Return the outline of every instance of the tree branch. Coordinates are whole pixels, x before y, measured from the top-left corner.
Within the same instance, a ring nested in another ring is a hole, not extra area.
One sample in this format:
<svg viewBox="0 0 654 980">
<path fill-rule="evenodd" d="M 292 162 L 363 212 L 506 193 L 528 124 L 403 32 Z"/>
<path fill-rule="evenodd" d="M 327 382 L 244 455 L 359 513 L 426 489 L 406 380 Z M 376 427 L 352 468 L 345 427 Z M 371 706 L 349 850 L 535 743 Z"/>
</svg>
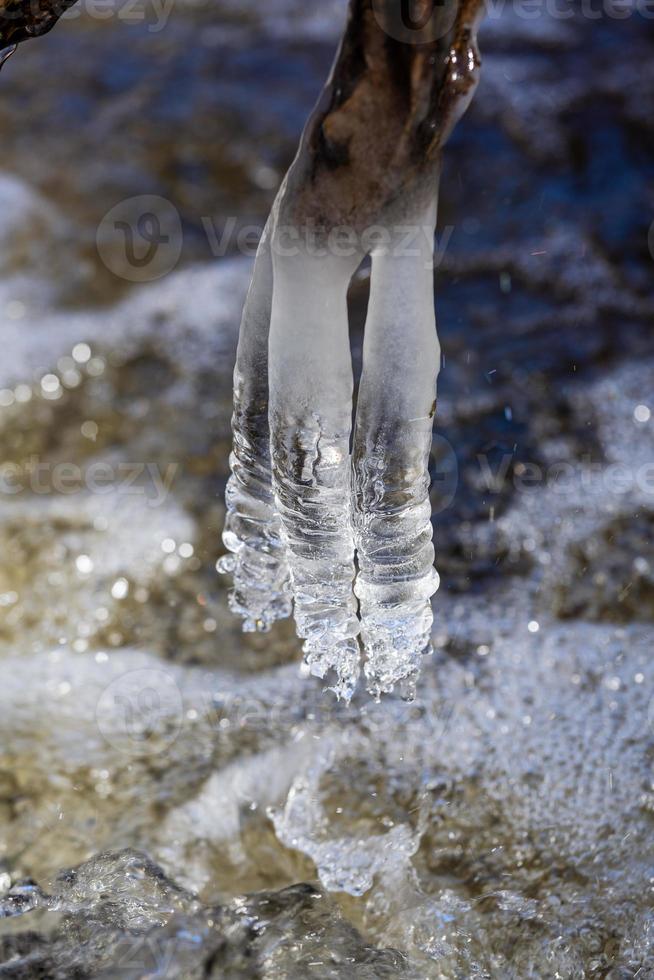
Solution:
<svg viewBox="0 0 654 980">
<path fill-rule="evenodd" d="M 65 12 L 77 0 L 0 0 L 0 67 L 14 51 L 16 45 L 28 39 L 40 36 L 48 32 Z"/>
</svg>

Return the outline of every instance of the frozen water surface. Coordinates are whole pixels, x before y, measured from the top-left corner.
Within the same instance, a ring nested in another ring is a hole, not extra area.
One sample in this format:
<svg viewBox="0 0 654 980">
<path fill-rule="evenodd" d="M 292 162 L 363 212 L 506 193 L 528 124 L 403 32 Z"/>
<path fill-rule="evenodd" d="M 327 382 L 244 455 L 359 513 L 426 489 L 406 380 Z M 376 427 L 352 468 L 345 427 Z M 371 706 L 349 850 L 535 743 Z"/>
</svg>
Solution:
<svg viewBox="0 0 654 980">
<path fill-rule="evenodd" d="M 221 514 L 195 510 L 204 479 L 199 461 L 212 445 L 196 446 L 197 463 L 181 472 L 166 503 L 151 508 L 146 496 L 121 501 L 117 493 L 41 502 L 25 496 L 3 501 L 1 750 L 3 901 L 2 946 L 6 969 L 47 969 L 52 976 L 68 976 L 73 966 L 99 976 L 122 960 L 141 977 L 154 959 L 166 976 L 222 975 L 232 961 L 255 955 L 261 976 L 350 976 L 355 963 L 363 976 L 580 977 L 652 969 L 649 846 L 653 800 L 649 763 L 652 745 L 651 634 L 652 590 L 644 592 L 637 624 L 616 616 L 608 598 L 599 623 L 582 615 L 561 624 L 551 608 L 560 573 L 571 567 L 570 546 L 651 505 L 651 488 L 637 484 L 616 499 L 602 482 L 618 462 L 637 474 L 652 456 L 652 427 L 634 420 L 634 409 L 653 382 L 650 367 L 623 364 L 582 387 L 567 383 L 581 418 L 592 416 L 603 459 L 590 476 L 574 472 L 565 493 L 553 483 L 516 496 L 492 527 L 532 557 L 531 573 L 518 579 L 504 573 L 480 593 L 442 591 L 437 602 L 436 653 L 412 706 L 396 700 L 339 707 L 298 673 L 294 641 L 272 633 L 243 640 L 226 610 L 211 570 Z M 117 371 L 89 326 L 85 334 L 108 367 L 54 404 L 41 397 L 4 411 L 22 431 L 38 410 L 44 439 L 54 425 L 64 445 L 82 451 L 81 419 L 98 413 L 134 371 L 157 419 L 175 412 L 170 438 L 194 416 L 202 355 L 178 366 L 185 383 L 158 391 L 166 346 L 147 330 Z M 157 446 L 156 431 L 128 416 L 114 418 L 113 440 L 128 454 L 145 445 L 154 461 L 175 448 Z M 190 326 L 186 344 L 201 355 L 215 340 Z M 488 521 L 477 524 L 466 547 L 487 549 Z M 228 438 L 228 377 L 218 416 L 225 446 Z M 616 565 L 611 573 L 625 577 L 614 604 L 637 570 Z M 299 881 L 318 881 L 317 889 L 283 890 Z M 87 323 L 99 325 L 118 311 L 89 315 Z M 269 946 L 266 930 L 274 928 L 285 944 Z M 142 299 L 144 320 L 160 293 Z M 104 460 L 112 456 L 102 443 L 90 450 Z M 640 568 L 653 559 L 644 540 Z M 74 878 L 53 875 L 82 864 Z M 198 286 L 216 273 L 196 271 Z M 148 370 L 158 386 L 148 391 Z"/>
<path fill-rule="evenodd" d="M 500 58 L 532 66 L 536 86 L 552 49 L 575 81 L 575 102 L 537 103 L 543 126 L 562 137 L 539 146 L 518 99 L 503 116 L 482 99 L 453 141 L 442 190 L 442 221 L 456 226 L 438 278 L 438 318 L 445 359 L 430 465 L 441 588 L 433 602 L 433 648 L 412 705 L 392 695 L 379 704 L 356 694 L 349 707 L 324 694 L 322 681 L 303 675 L 299 645 L 286 619 L 244 636 L 227 607 L 227 588 L 216 574 L 230 442 L 231 378 L 240 314 L 252 268 L 248 260 L 193 265 L 102 308 L 82 300 L 66 308 L 67 263 L 33 281 L 25 249 L 65 259 L 66 222 L 34 173 L 22 175 L 21 193 L 35 230 L 23 241 L 2 237 L 1 335 L 12 356 L 0 361 L 0 439 L 4 479 L 23 479 L 23 493 L 0 493 L 0 975 L 8 977 L 211 977 L 568 980 L 654 977 L 652 904 L 654 548 L 651 462 L 654 448 L 651 349 L 651 258 L 647 249 L 647 167 L 628 136 L 648 97 L 617 86 L 618 72 L 649 64 L 651 46 L 634 20 L 593 27 L 598 47 L 548 31 L 546 52 L 521 32 L 487 36 L 488 87 Z M 58 463 L 110 465 L 108 488 L 40 493 L 29 481 L 35 458 L 48 463 L 46 485 Z M 368 283 L 358 281 L 350 296 L 355 367 L 360 360 Z M 126 492 L 117 466 L 150 463 Z M 598 91 L 614 93 L 597 119 Z M 585 187 L 581 205 L 571 193 L 571 182 Z M 47 59 L 46 47 L 35 45 L 30 58 Z M 571 179 L 567 151 L 582 169 Z M 579 139 L 597 149 L 579 157 Z M 46 213 L 31 183 L 51 202 Z M 497 210 L 499 187 L 511 206 Z M 104 58 L 123 57 L 113 42 Z M 498 82 L 492 99 L 509 98 Z M 603 179 L 597 159 L 614 169 Z"/>
</svg>

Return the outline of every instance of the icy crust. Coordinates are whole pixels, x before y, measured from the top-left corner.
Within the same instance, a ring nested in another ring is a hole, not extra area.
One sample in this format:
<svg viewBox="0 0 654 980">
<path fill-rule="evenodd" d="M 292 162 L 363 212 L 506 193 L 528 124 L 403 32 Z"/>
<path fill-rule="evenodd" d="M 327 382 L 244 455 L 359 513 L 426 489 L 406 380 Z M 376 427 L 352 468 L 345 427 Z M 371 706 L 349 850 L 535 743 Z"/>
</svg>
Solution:
<svg viewBox="0 0 654 980">
<path fill-rule="evenodd" d="M 234 877 L 251 890 L 315 874 L 368 937 L 366 947 L 392 946 L 403 953 L 380 953 L 392 977 L 545 977 L 556 974 L 581 980 L 607 969 L 651 970 L 653 955 L 647 853 L 654 796 L 645 775 L 652 744 L 649 710 L 649 639 L 647 629 L 576 625 L 562 628 L 542 617 L 539 635 L 530 635 L 524 623 L 529 612 L 516 590 L 504 597 L 514 610 L 490 635 L 488 609 L 451 606 L 447 615 L 457 652 L 438 656 L 438 674 L 428 674 L 421 697 L 410 709 L 398 702 L 368 703 L 355 721 L 325 712 L 319 689 L 300 713 L 285 699 L 268 701 L 265 684 L 282 691 L 283 677 L 244 681 L 174 672 L 196 722 L 177 720 L 182 730 L 165 755 L 135 755 L 121 777 L 118 751 L 103 755 L 87 740 L 86 761 L 65 749 L 70 737 L 80 742 L 79 712 L 50 714 L 42 720 L 55 743 L 47 757 L 21 759 L 22 791 L 35 794 L 52 819 L 11 865 L 13 886 L 0 902 L 5 915 L 21 912 L 21 929 L 32 937 L 21 945 L 10 919 L 0 929 L 6 963 L 18 956 L 48 957 L 52 977 L 100 961 L 115 964 L 121 950 L 169 956 L 171 976 L 186 976 L 190 956 L 204 962 L 215 948 L 211 918 L 220 930 L 226 919 L 193 897 L 196 888 L 207 897 Z M 92 811 L 76 815 L 94 829 L 92 847 L 130 840 L 147 849 L 185 889 L 158 886 L 153 898 L 146 859 L 97 856 L 78 876 L 74 903 L 62 884 L 57 899 L 44 902 L 22 877 L 37 861 L 42 868 L 65 852 L 71 862 L 90 845 L 79 824 L 64 818 L 69 779 L 81 799 L 95 800 Z M 315 932 L 295 902 L 277 925 L 286 941 L 274 943 L 280 957 L 293 939 L 336 973 L 316 968 L 315 977 L 340 976 L 333 957 L 356 955 L 333 935 L 331 914 L 320 913 L 321 930 Z M 239 950 L 255 955 L 284 891 L 234 904 L 251 928 L 238 936 Z M 201 693 L 210 681 L 231 698 L 215 715 Z M 35 722 L 12 715 L 9 722 L 21 742 Z M 35 908 L 64 912 L 51 929 Z M 288 696 L 292 699 L 299 683 L 288 676 Z M 207 750 L 213 751 L 217 772 L 209 772 Z M 255 715 L 267 718 L 260 730 Z M 265 751 L 266 740 L 280 747 Z"/>
<path fill-rule="evenodd" d="M 347 980 L 353 973 L 367 980 L 397 977 L 405 961 L 398 951 L 378 949 L 366 944 L 362 936 L 346 922 L 331 899 L 322 890 L 303 883 L 275 893 L 262 892 L 226 905 L 204 905 L 173 882 L 146 855 L 130 850 L 105 853 L 57 876 L 47 893 L 28 881 L 18 882 L 0 897 L 0 951 L 1 975 L 12 978 L 46 977 L 50 980 L 69 980 L 73 977 L 142 979 L 147 976 L 162 976 L 172 980 L 215 980 L 247 978 L 301 980 L 305 978 Z M 280 931 L 286 935 L 285 943 L 279 944 Z M 417 974 L 409 972 L 403 976 L 417 979 Z"/>
<path fill-rule="evenodd" d="M 370 738 L 362 745 L 341 744 L 296 780 L 283 808 L 274 814 L 276 830 L 285 844 L 300 849 L 314 860 L 323 884 L 356 895 L 365 892 L 367 918 L 404 949 L 407 941 L 428 977 L 493 976 L 512 978 L 556 976 L 584 978 L 607 968 L 651 969 L 653 953 L 651 912 L 634 897 L 652 887 L 637 854 L 648 843 L 651 793 L 641 791 L 643 770 L 652 739 L 647 719 L 650 694 L 639 682 L 647 663 L 647 634 L 643 630 L 620 636 L 609 628 L 554 628 L 547 622 L 540 627 L 551 632 L 543 643 L 515 640 L 516 622 L 507 623 L 494 638 L 490 654 L 471 636 L 467 662 L 440 661 L 437 678 L 429 676 L 429 692 L 399 739 L 388 716 L 369 711 Z M 490 638 L 482 614 L 448 608 L 452 626 L 479 640 Z M 345 791 L 360 817 L 354 823 L 331 808 Z M 622 936 L 617 956 L 610 937 L 615 929 Z M 516 592 L 506 598 L 520 608 Z M 369 751 L 376 763 L 363 761 Z"/>
<path fill-rule="evenodd" d="M 235 631 L 214 576 L 222 514 L 209 491 L 218 469 L 226 477 L 233 325 L 219 335 L 207 329 L 205 303 L 219 303 L 215 269 L 192 273 L 197 307 L 184 307 L 184 331 L 177 322 L 188 279 L 181 275 L 139 298 L 139 330 L 133 330 L 132 305 L 82 316 L 42 316 L 40 329 L 24 333 L 19 375 L 4 375 L 4 386 L 30 382 L 31 399 L 2 407 L 0 430 L 6 457 L 17 462 L 47 450 L 50 460 L 132 458 L 161 463 L 186 459 L 161 506 L 114 493 L 5 498 L 0 509 L 3 684 L 0 696 L 0 876 L 10 912 L 0 927 L 5 973 L 28 976 L 33 962 L 54 976 L 112 967 L 142 928 L 148 958 L 161 939 L 169 975 L 185 977 L 216 952 L 218 976 L 231 956 L 215 906 L 245 908 L 252 926 L 237 939 L 238 955 L 270 937 L 269 976 L 352 976 L 352 956 L 358 973 L 403 978 L 569 978 L 646 976 L 654 969 L 648 853 L 654 798 L 651 776 L 652 729 L 651 628 L 629 604 L 647 569 L 627 567 L 616 527 L 634 542 L 654 510 L 648 470 L 654 448 L 651 422 L 639 421 L 654 380 L 647 361 L 619 363 L 580 383 L 572 371 L 556 383 L 556 406 L 536 393 L 532 409 L 542 465 L 569 463 L 564 480 L 543 480 L 521 493 L 475 491 L 485 508 L 478 520 L 467 518 L 468 497 L 441 537 L 441 561 L 461 579 L 441 600 L 433 641 L 438 652 L 414 703 L 335 705 L 298 673 L 296 646 L 279 624 L 265 639 Z M 89 858 L 103 854 L 86 867 L 87 889 L 109 901 L 96 918 L 61 897 L 65 929 L 39 897 L 61 894 L 49 879 Z M 574 615 L 602 622 L 558 621 L 561 582 L 580 588 L 574 547 L 591 542 L 600 569 L 620 577 L 617 593 L 600 580 L 582 583 L 586 601 Z M 83 340 L 105 364 L 99 377 L 81 367 L 79 384 L 49 402 L 39 379 Z M 484 380 L 480 394 L 464 404 L 445 398 L 442 412 L 464 435 L 506 403 Z M 151 908 L 149 872 L 104 853 L 138 847 L 165 870 L 164 910 Z M 313 904 L 288 899 L 287 886 L 318 878 L 329 912 L 312 917 Z M 249 269 L 224 269 L 224 315 L 235 309 Z M 262 890 L 285 910 L 270 932 L 270 906 L 239 897 Z M 223 369 L 220 391 L 202 369 L 212 358 Z M 95 442 L 80 431 L 89 418 L 99 423 Z M 489 521 L 489 499 L 504 502 Z M 586 446 L 593 448 L 592 471 L 583 459 Z"/>
<path fill-rule="evenodd" d="M 202 529 L 222 516 L 198 514 L 198 468 L 209 447 L 196 443 L 194 466 L 183 467 L 164 506 L 107 494 L 42 502 L 37 496 L 6 500 L 1 508 L 4 684 L 0 693 L 0 872 L 12 914 L 1 927 L 6 969 L 25 973 L 30 956 L 56 978 L 112 961 L 141 934 L 149 957 L 162 941 L 170 975 L 188 976 L 214 952 L 222 970 L 233 953 L 214 905 L 262 888 L 287 911 L 273 921 L 286 940 L 261 956 L 270 976 L 294 973 L 289 948 L 299 942 L 305 976 L 351 975 L 351 956 L 374 976 L 419 977 L 587 977 L 652 971 L 650 874 L 646 859 L 654 801 L 649 770 L 652 736 L 650 627 L 555 620 L 554 599 L 574 542 L 596 537 L 608 568 L 615 541 L 603 530 L 653 510 L 650 486 L 635 479 L 654 451 L 652 427 L 633 414 L 652 387 L 652 368 L 642 363 L 615 368 L 593 383 L 568 382 L 567 403 L 572 418 L 591 419 L 600 451 L 590 484 L 571 441 L 544 440 L 546 454 L 564 451 L 572 466 L 567 489 L 547 483 L 511 498 L 495 522 L 472 525 L 465 540 L 473 551 L 490 528 L 532 559 L 520 579 L 502 574 L 480 595 L 461 590 L 441 598 L 435 660 L 412 707 L 393 699 L 346 708 L 324 700 L 320 686 L 299 679 L 296 664 L 253 669 L 253 650 L 231 626 L 222 595 L 206 594 L 219 544 Z M 147 434 L 153 415 L 188 449 L 187 432 L 197 431 L 197 376 L 215 339 L 189 329 L 178 380 L 162 386 L 162 357 L 138 339 L 118 372 L 95 338 L 93 356 L 106 358 L 105 371 L 52 404 L 35 392 L 31 402 L 4 407 L 2 439 L 23 439 L 38 410 L 44 444 L 53 430 L 77 454 L 86 444 L 80 421 L 103 417 L 114 444 L 157 460 L 157 439 Z M 85 871 L 93 895 L 106 895 L 110 906 L 81 914 L 64 893 L 57 906 L 69 925 L 50 924 L 50 907 L 24 879 L 34 878 L 45 895 L 57 894 L 48 880 L 60 870 L 125 845 L 145 851 L 178 885 L 151 909 L 149 871 L 107 872 L 115 858 L 99 857 Z M 303 901 L 287 901 L 286 886 L 316 877 L 332 896 L 316 930 Z M 252 927 L 237 936 L 238 956 L 269 936 L 269 905 L 238 901 Z M 149 424 L 121 414 L 120 385 L 136 384 L 150 401 Z M 635 477 L 631 489 L 614 494 L 608 468 L 619 464 Z M 229 378 L 220 401 L 213 403 L 228 443 Z M 201 568 L 179 555 L 180 543 L 192 538 Z M 366 938 L 357 938 L 330 902 L 334 900 Z M 67 610 L 55 623 L 38 614 L 46 607 Z M 81 553 L 94 565 L 85 578 L 75 564 Z M 101 414 L 108 389 L 115 417 Z M 21 567 L 30 569 L 30 589 L 17 576 Z M 174 541 L 174 562 L 159 543 Z M 105 454 L 103 437 L 86 449 Z M 124 914 L 126 881 L 134 891 Z M 14 561 L 17 540 L 28 552 Z"/>
</svg>

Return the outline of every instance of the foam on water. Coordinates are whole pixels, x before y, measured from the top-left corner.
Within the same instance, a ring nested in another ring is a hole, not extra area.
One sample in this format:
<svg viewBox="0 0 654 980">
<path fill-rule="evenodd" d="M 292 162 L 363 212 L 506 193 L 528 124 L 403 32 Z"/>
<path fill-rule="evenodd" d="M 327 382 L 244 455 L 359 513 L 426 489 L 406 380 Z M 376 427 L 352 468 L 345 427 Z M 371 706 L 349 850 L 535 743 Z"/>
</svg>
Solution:
<svg viewBox="0 0 654 980">
<path fill-rule="evenodd" d="M 54 306 L 58 284 L 25 277 L 25 265 L 13 265 L 0 284 L 3 340 L 13 357 L 0 360 L 0 390 L 28 386 L 31 399 L 0 406 L 2 460 L 179 462 L 179 472 L 162 507 L 117 494 L 3 497 L 0 514 L 0 961 L 4 972 L 66 980 L 77 973 L 96 976 L 245 977 L 426 980 L 581 980 L 654 976 L 651 829 L 654 810 L 651 544 L 653 422 L 639 420 L 636 408 L 651 405 L 654 377 L 635 323 L 648 304 L 632 283 L 651 283 L 649 258 L 616 277 L 608 252 L 567 212 L 537 230 L 517 194 L 481 235 L 494 249 L 446 258 L 472 300 L 442 298 L 448 354 L 440 415 L 461 444 L 473 428 L 481 432 L 460 472 L 460 505 L 439 515 L 436 542 L 444 586 L 435 603 L 435 650 L 414 703 L 353 701 L 348 709 L 322 696 L 322 684 L 301 675 L 299 646 L 281 622 L 263 637 L 237 632 L 216 576 L 229 436 L 231 369 L 249 262 L 188 269 L 107 309 L 61 310 Z M 565 152 L 565 116 L 586 97 L 593 108 L 619 98 L 626 118 L 645 126 L 650 98 L 642 52 L 607 65 L 606 50 L 578 49 L 571 29 L 553 57 L 544 48 L 526 72 L 529 52 L 498 52 L 487 58 L 476 123 L 499 121 L 535 163 L 540 151 Z M 473 453 L 485 446 L 488 419 L 509 407 L 519 419 L 504 438 L 511 458 L 537 444 L 539 466 L 570 465 L 561 475 L 493 494 L 480 477 Z M 50 402 L 39 384 L 78 343 L 88 343 L 105 367 Z M 487 159 L 490 201 L 509 170 L 529 174 L 524 197 L 535 196 L 531 167 L 504 145 Z M 617 226 L 635 200 L 613 163 L 619 210 L 605 182 L 596 227 Z M 561 83 L 551 104 L 536 96 L 567 57 L 582 60 L 584 84 Z M 506 217 L 516 248 L 497 249 Z M 25 305 L 22 321 L 3 316 L 8 301 Z M 516 378 L 506 401 L 500 375 L 514 367 Z M 469 361 L 482 383 L 469 387 L 461 368 Z M 88 420 L 98 425 L 96 442 L 81 433 Z M 556 306 L 548 326 L 543 291 Z M 550 28 L 546 44 L 559 45 L 560 30 Z M 592 471 L 582 454 L 592 444 Z"/>
<path fill-rule="evenodd" d="M 148 627 L 149 651 L 101 645 L 91 636 L 86 654 L 62 646 L 29 654 L 24 631 L 7 634 L 2 653 L 5 677 L 0 711 L 4 800 L 30 799 L 29 807 L 10 802 L 2 848 L 12 881 L 30 873 L 41 880 L 106 848 L 141 847 L 162 863 L 167 876 L 206 897 L 286 884 L 314 871 L 383 958 L 375 976 L 481 977 L 600 976 L 610 963 L 625 970 L 652 969 L 650 874 L 645 860 L 653 800 L 648 761 L 652 746 L 650 632 L 648 626 L 557 622 L 550 608 L 553 569 L 564 567 L 570 541 L 593 533 L 618 514 L 653 505 L 646 483 L 618 497 L 606 491 L 607 470 L 618 461 L 634 473 L 652 457 L 653 428 L 634 419 L 634 408 L 652 386 L 649 366 L 624 365 L 584 390 L 580 412 L 593 405 L 606 458 L 595 474 L 596 489 L 584 487 L 581 471 L 570 476 L 567 492 L 547 484 L 517 498 L 500 521 L 507 535 L 543 541 L 532 575 L 518 582 L 505 579 L 487 596 L 443 594 L 438 603 L 437 655 L 411 708 L 397 701 L 340 708 L 299 675 L 295 664 L 253 674 L 169 661 L 165 632 Z M 96 569 L 86 585 L 50 578 L 46 602 L 67 602 L 70 620 L 101 603 L 115 616 L 109 592 L 116 575 L 125 575 L 132 589 L 153 584 L 147 554 L 161 538 L 197 540 L 191 520 L 172 500 L 161 510 L 137 502 L 116 509 L 116 495 L 52 503 L 6 502 L 1 514 L 3 528 L 39 519 L 66 534 L 74 513 L 79 541 Z M 193 374 L 212 340 L 202 326 L 185 338 L 196 351 L 185 369 Z M 223 661 L 243 643 L 223 618 L 218 625 Z M 152 914 L 139 898 L 145 925 L 176 920 L 167 901 Z M 108 856 L 85 870 L 95 887 L 114 888 L 106 877 Z M 82 955 L 58 939 L 57 962 L 79 962 Z M 124 927 L 101 911 L 95 938 Z M 187 976 L 182 948 L 175 946 L 170 975 Z M 21 885 L 13 890 L 14 910 L 31 906 Z M 313 950 L 333 951 L 331 932 Z M 124 314 L 98 313 L 99 327 Z M 383 952 L 388 945 L 404 951 L 401 959 Z M 77 915 L 65 896 L 56 906 Z M 201 931 L 200 949 L 210 949 L 208 935 Z M 173 386 L 169 395 L 179 407 L 180 391 Z M 186 322 L 201 324 L 199 308 Z M 48 334 L 57 354 L 59 337 Z M 27 363 L 34 354 L 25 339 Z M 220 596 L 211 613 L 225 607 Z"/>
</svg>

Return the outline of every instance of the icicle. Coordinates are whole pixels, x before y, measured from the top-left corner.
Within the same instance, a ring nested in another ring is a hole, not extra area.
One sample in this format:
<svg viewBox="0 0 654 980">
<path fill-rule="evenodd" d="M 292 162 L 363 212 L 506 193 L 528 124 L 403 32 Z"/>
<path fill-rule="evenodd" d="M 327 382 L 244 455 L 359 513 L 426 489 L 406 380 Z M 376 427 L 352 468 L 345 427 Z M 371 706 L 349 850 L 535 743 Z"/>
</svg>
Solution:
<svg viewBox="0 0 654 980">
<path fill-rule="evenodd" d="M 435 219 L 435 203 L 421 224 L 416 225 L 414 255 L 397 254 L 402 245 L 399 238 L 372 256 L 371 292 L 365 331 L 363 371 L 359 392 L 354 444 L 354 524 L 359 570 L 354 589 L 360 601 L 362 636 L 367 657 L 365 669 L 370 691 L 376 695 L 392 690 L 396 683 L 403 682 L 404 693 L 410 697 L 422 656 L 429 650 L 432 622 L 431 597 L 438 587 L 438 577 L 434 567 L 428 468 L 440 351 L 436 331 L 433 294 L 433 238 Z"/>
<path fill-rule="evenodd" d="M 303 135 L 299 150 L 276 201 L 244 315 L 235 379 L 234 447 L 224 542 L 232 553 L 221 565 L 236 578 L 230 605 L 245 618 L 246 628 L 266 629 L 273 620 L 289 613 L 292 593 L 297 627 L 311 672 L 320 677 L 335 674 L 334 691 L 349 700 L 360 673 L 360 636 L 365 647 L 368 687 L 377 696 L 397 686 L 410 697 L 423 653 L 428 651 L 432 617 L 430 600 L 438 585 L 430 519 L 428 464 L 439 357 L 433 306 L 433 241 L 441 150 L 452 128 L 472 98 L 480 67 L 475 38 L 482 0 L 425 0 L 423 12 L 433 11 L 428 32 L 396 35 L 388 18 L 377 16 L 370 0 L 352 0 L 345 35 L 329 81 Z M 346 301 L 349 280 L 366 252 L 372 252 L 372 283 L 352 460 L 349 455 L 353 388 Z M 390 233 L 390 246 L 374 249 L 368 234 L 380 228 Z M 413 252 L 406 250 L 407 223 L 418 214 Z M 355 544 L 360 568 L 355 580 Z"/>
<path fill-rule="evenodd" d="M 269 227 L 267 227 L 257 256 L 253 278 L 243 313 L 234 378 L 233 449 L 230 459 L 232 474 L 228 482 L 226 494 L 227 515 L 223 535 L 224 544 L 231 553 L 219 562 L 219 571 L 232 574 L 234 583 L 229 600 L 232 611 L 244 618 L 244 631 L 267 631 L 275 620 L 290 616 L 292 609 L 289 588 L 289 575 L 281 533 L 281 523 L 275 508 L 271 482 L 270 441 L 268 414 L 268 342 L 273 285 Z"/>
<path fill-rule="evenodd" d="M 322 678 L 330 671 L 336 672 L 335 692 L 341 697 L 350 699 L 359 675 L 359 624 L 353 591 L 354 549 L 350 509 L 351 467 L 349 450 L 352 410 L 353 380 L 348 331 L 346 292 L 353 270 L 352 263 L 332 257 L 320 258 L 299 254 L 289 258 L 274 254 L 274 290 L 270 337 L 270 408 L 274 491 L 283 527 L 291 573 L 298 635 L 304 638 L 305 659 L 312 673 Z"/>
</svg>

